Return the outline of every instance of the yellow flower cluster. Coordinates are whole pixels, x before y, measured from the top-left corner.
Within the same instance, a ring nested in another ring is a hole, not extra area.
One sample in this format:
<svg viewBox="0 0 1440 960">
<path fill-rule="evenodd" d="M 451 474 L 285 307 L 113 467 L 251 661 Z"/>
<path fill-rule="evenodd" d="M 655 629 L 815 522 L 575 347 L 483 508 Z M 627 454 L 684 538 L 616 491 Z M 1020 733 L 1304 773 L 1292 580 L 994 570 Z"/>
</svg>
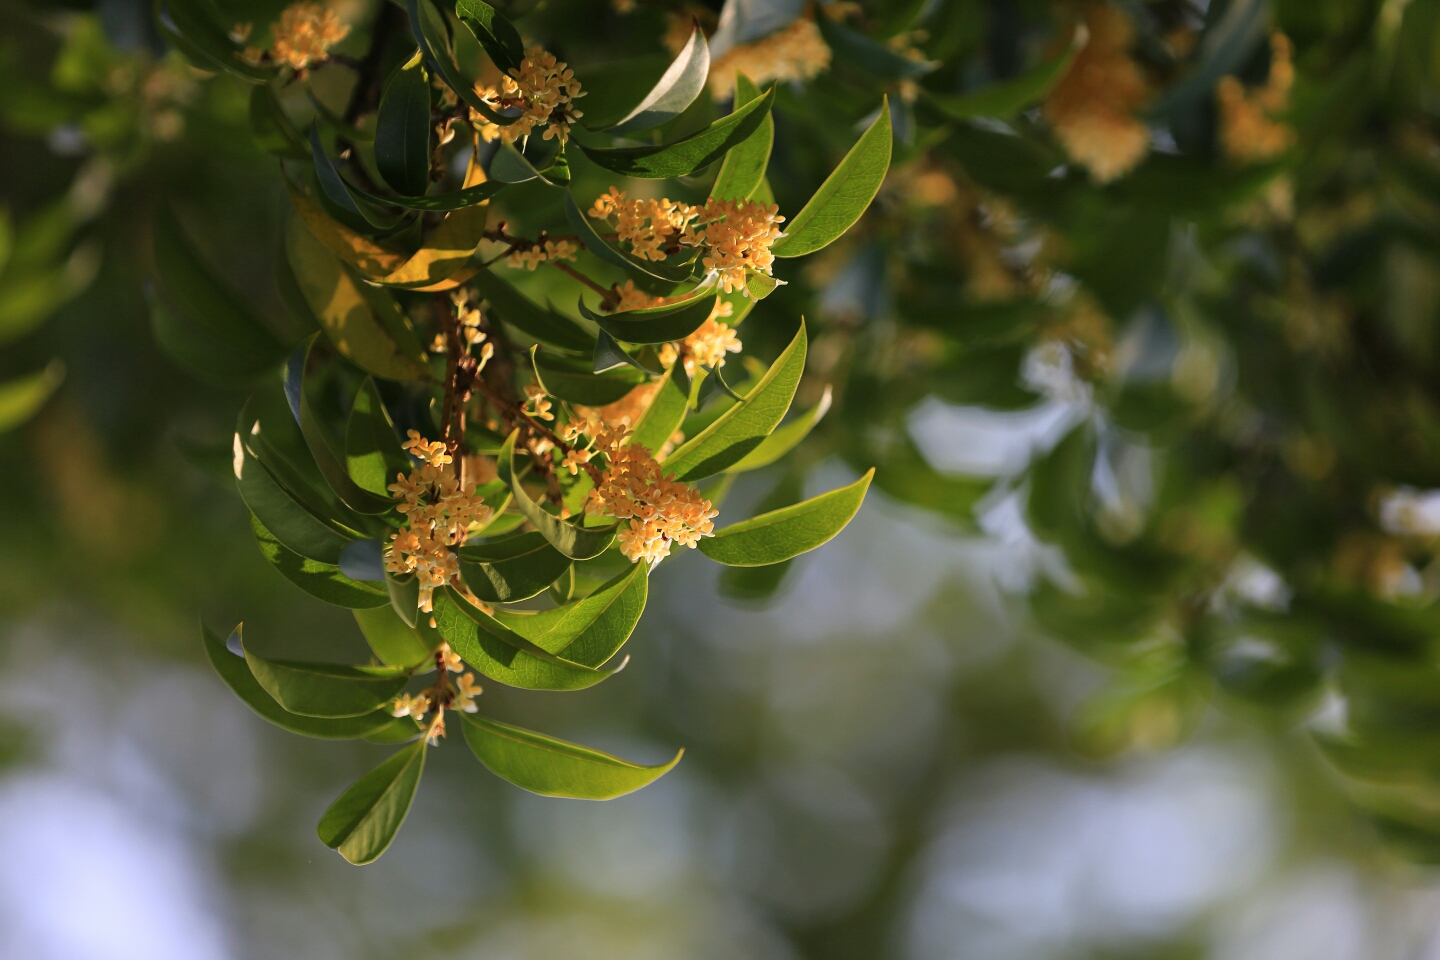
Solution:
<svg viewBox="0 0 1440 960">
<path fill-rule="evenodd" d="M 326 59 L 330 48 L 344 39 L 349 33 L 349 26 L 341 22 L 335 12 L 312 0 L 299 0 L 282 11 L 279 21 L 271 26 L 272 42 L 267 52 L 254 47 L 247 47 L 242 55 L 244 59 L 252 63 L 259 63 L 267 54 L 274 63 L 288 66 L 297 71 L 302 71 Z M 250 34 L 250 24 L 240 24 L 230 33 L 235 42 L 244 42 Z"/>
<path fill-rule="evenodd" d="M 713 535 L 713 519 L 719 512 L 694 489 L 663 474 L 661 466 L 644 446 L 628 443 L 629 431 L 589 419 L 568 423 L 560 434 L 568 443 L 589 436 L 590 442 L 578 445 L 576 449 L 585 451 L 587 461 L 596 454 L 604 454 L 606 465 L 596 486 L 589 493 L 585 507 L 586 513 L 630 521 L 617 535 L 622 554 L 633 562 L 645 561 L 653 565 L 668 556 L 673 542 L 693 548 L 701 537 Z"/>
<path fill-rule="evenodd" d="M 571 70 L 540 46 L 530 48 L 519 68 L 513 68 L 495 87 L 476 86 L 476 93 L 497 108 L 519 108 L 524 112 L 514 123 L 503 125 L 492 123 L 472 109 L 471 118 L 484 140 L 511 143 L 526 137 L 537 127 L 544 126 L 544 140 L 556 136 L 563 145 L 568 139 L 570 125 L 584 114 L 573 107 L 572 101 L 585 95 Z"/>
<path fill-rule="evenodd" d="M 759 86 L 771 81 L 800 81 L 812 79 L 830 66 L 832 55 L 813 19 L 803 15 L 785 28 L 753 42 L 734 46 L 712 62 L 708 80 L 713 99 L 724 100 L 733 94 L 737 73 L 742 72 Z"/>
<path fill-rule="evenodd" d="M 552 404 L 542 386 L 537 383 L 530 383 L 524 387 L 527 398 L 522 408 L 527 415 L 536 419 L 553 420 L 555 415 L 551 412 Z"/>
<path fill-rule="evenodd" d="M 1295 131 L 1288 125 L 1273 119 L 1287 108 L 1294 79 L 1291 44 L 1285 34 L 1277 33 L 1271 36 L 1272 57 L 1266 85 L 1248 93 L 1240 80 L 1233 76 L 1222 77 L 1217 86 L 1216 95 L 1220 113 L 1220 137 L 1225 156 L 1239 163 L 1261 162 L 1275 158 L 1291 147 L 1295 140 Z"/>
<path fill-rule="evenodd" d="M 553 260 L 574 260 L 579 250 L 579 244 L 570 240 L 547 240 L 525 249 L 519 248 L 512 251 L 506 262 L 507 266 L 516 269 L 523 268 L 532 271 L 542 263 Z"/>
<path fill-rule="evenodd" d="M 396 508 L 409 522 L 392 536 L 386 557 L 386 569 L 395 574 L 416 574 L 420 582 L 420 611 L 432 612 L 432 592 L 459 574 L 459 563 L 453 549 L 464 544 L 471 523 L 486 523 L 493 512 L 476 493 L 473 483 L 462 489 L 444 443 L 424 440 L 417 431 L 411 430 L 403 448 L 424 462 L 408 475 L 397 474 L 397 481 L 388 487 L 393 496 L 402 502 Z"/>
<path fill-rule="evenodd" d="M 397 717 L 413 717 L 417 722 L 426 725 L 426 737 L 431 745 L 437 745 L 439 738 L 445 736 L 444 712 L 447 707 L 474 714 L 478 709 L 473 699 L 482 694 L 482 689 L 472 673 L 464 672 L 463 660 L 444 642 L 438 651 L 446 674 L 432 691 L 397 696 L 390 708 L 391 715 Z M 424 719 L 433 707 L 437 709 L 435 717 L 427 724 Z M 449 673 L 460 675 L 458 681 L 452 684 L 448 677 Z M 436 704 L 433 695 L 437 690 L 443 698 Z"/>
<path fill-rule="evenodd" d="M 1089 38 L 1043 105 L 1043 113 L 1071 160 L 1087 168 L 1098 183 L 1107 183 L 1129 173 L 1149 151 L 1150 136 L 1147 126 L 1136 114 L 1149 96 L 1148 82 L 1129 53 L 1133 40 L 1133 25 L 1124 10 L 1106 3 L 1091 4 L 1084 15 Z"/>
<path fill-rule="evenodd" d="M 709 199 L 702 208 L 666 199 L 627 198 L 623 190 L 613 187 L 597 199 L 589 212 L 592 219 L 613 220 L 619 239 L 628 243 L 637 257 L 658 261 L 685 246 L 702 250 L 702 261 L 726 293 L 744 288 L 749 270 L 771 275 L 774 259 L 770 246 L 783 235 L 778 225 L 786 219 L 778 215 L 778 206 L 745 199 Z"/>
</svg>

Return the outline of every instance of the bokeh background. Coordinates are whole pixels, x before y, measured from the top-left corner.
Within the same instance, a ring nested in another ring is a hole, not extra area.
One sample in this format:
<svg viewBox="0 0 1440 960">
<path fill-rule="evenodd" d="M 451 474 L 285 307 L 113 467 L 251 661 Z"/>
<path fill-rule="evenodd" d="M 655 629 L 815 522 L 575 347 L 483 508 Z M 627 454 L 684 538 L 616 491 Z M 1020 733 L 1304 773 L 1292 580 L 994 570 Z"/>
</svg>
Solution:
<svg viewBox="0 0 1440 960">
<path fill-rule="evenodd" d="M 0 4 L 0 192 L 12 226 L 0 311 L 4 379 L 44 370 L 63 383 L 33 419 L 0 436 L 0 958 L 7 960 L 322 960 L 411 955 L 482 960 L 791 960 L 1048 960 L 1052 958 L 1268 960 L 1440 960 L 1440 891 L 1433 873 L 1390 854 L 1353 810 L 1305 731 L 1334 706 L 1324 699 L 1284 722 L 1210 705 L 1180 734 L 1172 713 L 1129 719 L 1123 750 L 1096 747 L 1093 716 L 1116 691 L 1116 673 L 1036 627 L 1025 598 L 1040 578 L 1065 578 L 1065 557 L 1030 534 L 1012 477 L 1090 412 L 1088 396 L 1055 394 L 1012 412 L 929 397 L 907 413 L 910 437 L 936 472 L 982 480 L 989 493 L 951 519 L 875 492 L 839 539 L 798 561 L 769 602 L 722 598 L 715 568 L 688 554 L 660 569 L 625 672 L 596 689 L 553 697 L 485 685 L 492 714 L 650 763 L 687 749 L 679 768 L 641 793 L 603 804 L 532 797 L 488 775 L 456 741 L 438 751 L 407 825 L 382 861 L 355 869 L 318 843 L 312 825 L 337 793 L 386 754 L 382 746 L 304 741 L 265 724 L 234 699 L 204 663 L 197 623 L 280 639 L 320 656 L 365 656 L 350 615 L 302 595 L 262 561 L 227 473 L 226 432 L 242 397 L 196 384 L 155 349 L 145 299 L 149 223 L 158 202 L 173 202 L 210 259 L 263 307 L 276 305 L 268 271 L 288 209 L 280 180 L 245 132 L 247 90 L 226 78 L 200 79 L 158 49 L 145 4 L 122 0 L 73 7 L 7 0 Z M 807 309 L 820 325 L 880 322 L 889 305 L 858 254 L 843 270 L 795 275 L 776 309 Z M 776 194 L 807 195 L 782 177 L 804 158 L 806 128 L 780 112 Z M 720 516 L 741 517 L 780 476 L 777 471 L 743 480 Z M 854 479 L 854 469 L 833 455 L 817 462 L 805 480 L 812 494 Z M 593 39 L 605 50 L 624 46 L 629 28 L 597 6 Z M 1003 1 L 969 5 L 998 21 L 1012 15 Z"/>
</svg>

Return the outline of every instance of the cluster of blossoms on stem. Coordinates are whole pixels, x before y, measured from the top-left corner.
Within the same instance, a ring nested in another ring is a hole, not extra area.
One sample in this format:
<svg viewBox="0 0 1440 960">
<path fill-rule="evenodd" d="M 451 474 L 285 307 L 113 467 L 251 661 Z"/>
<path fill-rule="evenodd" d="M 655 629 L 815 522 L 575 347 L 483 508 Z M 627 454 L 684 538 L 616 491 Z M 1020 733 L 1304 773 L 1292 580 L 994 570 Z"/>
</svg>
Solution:
<svg viewBox="0 0 1440 960">
<path fill-rule="evenodd" d="M 331 48 L 347 36 L 350 28 L 339 19 L 335 12 L 312 0 L 299 0 L 282 11 L 279 21 L 271 25 L 271 43 L 267 51 L 248 45 L 241 56 L 249 63 L 258 64 L 267 58 L 277 64 L 288 66 L 299 72 L 326 59 Z M 231 32 L 231 37 L 238 43 L 246 42 L 251 32 L 251 23 L 238 24 Z"/>
<path fill-rule="evenodd" d="M 1275 158 L 1291 147 L 1295 139 L 1295 130 L 1274 118 L 1288 108 L 1294 77 L 1291 43 L 1283 33 L 1277 33 L 1271 36 L 1271 60 L 1266 85 L 1248 92 L 1236 76 L 1224 76 L 1217 85 L 1216 95 L 1220 116 L 1219 133 L 1225 156 L 1239 163 L 1261 162 Z"/>
<path fill-rule="evenodd" d="M 710 199 L 700 207 L 666 199 L 627 198 L 624 192 L 613 186 L 596 200 L 589 212 L 591 218 L 613 222 L 619 239 L 628 243 L 637 257 L 659 261 L 683 248 L 700 249 L 703 263 L 725 292 L 744 289 L 750 270 L 772 276 L 774 257 L 770 246 L 783 235 L 779 225 L 786 219 L 778 215 L 778 206 L 745 199 Z"/>
<path fill-rule="evenodd" d="M 432 611 L 433 591 L 459 575 L 459 564 L 454 549 L 464 544 L 471 524 L 488 522 L 493 512 L 476 493 L 474 483 L 462 488 L 444 443 L 427 441 L 412 429 L 403 448 L 424 462 L 408 475 L 397 474 L 397 481 L 388 487 L 393 496 L 402 502 L 395 509 L 406 517 L 407 524 L 392 535 L 385 559 L 387 571 L 401 575 L 413 573 L 419 578 L 419 609 L 427 613 Z"/>
<path fill-rule="evenodd" d="M 579 251 L 579 245 L 574 241 L 566 239 L 555 240 L 546 239 L 526 247 L 516 247 L 509 255 L 506 261 L 507 266 L 514 269 L 523 268 L 532 271 L 539 265 L 548 261 L 560 260 L 573 261 Z"/>
<path fill-rule="evenodd" d="M 803 15 L 783 29 L 752 42 L 731 47 L 712 62 L 707 80 L 714 100 L 725 100 L 733 94 L 737 73 L 742 72 L 759 86 L 771 81 L 803 81 L 812 79 L 830 67 L 832 54 L 813 19 Z"/>
<path fill-rule="evenodd" d="M 482 330 L 483 316 L 470 291 L 462 287 L 451 292 L 450 298 L 455 310 L 455 316 L 458 322 L 458 331 L 466 350 L 478 344 L 481 345 L 479 369 L 483 369 L 486 363 L 493 357 L 495 350 L 494 344 L 488 341 L 487 334 Z M 445 334 L 437 333 L 430 348 L 433 353 L 444 353 L 448 350 Z"/>
<path fill-rule="evenodd" d="M 412 717 L 426 728 L 426 738 L 432 746 L 437 744 L 440 737 L 445 736 L 444 712 L 447 708 L 469 713 L 478 712 L 473 699 L 482 694 L 482 689 L 472 673 L 466 672 L 462 659 L 446 644 L 442 642 L 436 657 L 441 676 L 435 686 L 430 690 L 414 694 L 403 694 L 395 698 L 390 710 L 394 717 Z M 434 707 L 435 715 L 427 724 L 425 718 Z M 452 683 L 448 677 L 452 674 L 458 675 L 458 680 Z"/>
<path fill-rule="evenodd" d="M 602 455 L 606 465 L 586 500 L 585 513 L 630 521 L 617 536 L 622 554 L 633 562 L 645 561 L 653 565 L 668 556 L 673 543 L 694 548 L 701 537 L 713 535 L 713 518 L 719 514 L 698 491 L 666 474 L 646 447 L 628 442 L 629 429 L 612 427 L 593 419 L 573 420 L 561 428 L 561 438 L 573 445 L 576 461 L 588 463 L 593 456 Z"/>
<path fill-rule="evenodd" d="M 584 114 L 573 107 L 573 101 L 585 95 L 571 70 L 540 46 L 530 48 L 520 67 L 511 69 L 495 86 L 476 85 L 476 92 L 496 108 L 520 108 L 523 112 L 513 123 L 506 125 L 492 123 L 472 108 L 471 119 L 486 142 L 498 140 L 508 144 L 527 137 L 536 127 L 544 126 L 543 139 L 557 137 L 562 144 L 567 141 L 571 124 Z"/>
<path fill-rule="evenodd" d="M 1149 96 L 1149 85 L 1131 54 L 1134 30 L 1128 15 L 1118 7 L 1103 3 L 1090 5 L 1084 16 L 1089 38 L 1043 104 L 1044 115 L 1070 159 L 1088 169 L 1096 182 L 1108 183 L 1131 171 L 1144 157 L 1150 148 L 1150 130 L 1137 114 Z"/>
</svg>

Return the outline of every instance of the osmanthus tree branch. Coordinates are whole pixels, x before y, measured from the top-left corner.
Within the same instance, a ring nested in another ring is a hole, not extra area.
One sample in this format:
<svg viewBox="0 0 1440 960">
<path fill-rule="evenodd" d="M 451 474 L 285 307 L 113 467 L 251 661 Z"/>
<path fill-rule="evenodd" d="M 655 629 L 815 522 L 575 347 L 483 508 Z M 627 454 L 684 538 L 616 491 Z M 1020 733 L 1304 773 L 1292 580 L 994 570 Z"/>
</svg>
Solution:
<svg viewBox="0 0 1440 960">
<path fill-rule="evenodd" d="M 484 263 L 487 267 L 510 255 L 514 251 L 521 249 L 528 250 L 543 246 L 546 240 L 569 241 L 578 241 L 579 237 L 575 235 L 563 235 L 553 236 L 543 232 L 534 240 L 509 234 L 506 229 L 507 225 L 502 222 L 498 229 L 486 231 L 483 235 L 484 239 L 506 244 L 510 248 Z M 545 263 L 558 269 L 580 282 L 598 294 L 608 304 L 615 307 L 620 301 L 613 289 L 604 286 L 563 261 L 546 259 Z"/>
</svg>

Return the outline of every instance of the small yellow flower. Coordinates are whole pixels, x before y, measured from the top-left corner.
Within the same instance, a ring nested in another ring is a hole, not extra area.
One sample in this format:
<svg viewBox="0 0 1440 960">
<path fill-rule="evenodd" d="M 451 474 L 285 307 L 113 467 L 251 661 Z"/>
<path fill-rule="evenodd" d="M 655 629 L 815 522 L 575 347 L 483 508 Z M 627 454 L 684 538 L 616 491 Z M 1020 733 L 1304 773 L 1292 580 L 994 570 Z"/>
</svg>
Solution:
<svg viewBox="0 0 1440 960">
<path fill-rule="evenodd" d="M 453 707 L 467 713 L 474 713 L 478 711 L 478 707 L 473 702 L 474 698 L 480 696 L 482 692 L 481 686 L 476 682 L 473 673 L 464 673 L 457 682 Z"/>
<path fill-rule="evenodd" d="M 430 697 L 425 692 L 413 695 L 403 694 L 396 698 L 390 712 L 395 718 L 409 716 L 421 722 L 430 708 Z"/>
<path fill-rule="evenodd" d="M 585 449 L 573 448 L 565 454 L 562 463 L 562 467 L 567 468 L 572 476 L 578 474 L 580 465 L 587 464 L 591 458 L 591 452 Z"/>
<path fill-rule="evenodd" d="M 555 415 L 550 412 L 552 405 L 543 388 L 539 384 L 532 383 L 525 386 L 525 391 L 527 398 L 523 408 L 525 413 L 536 419 L 553 420 Z"/>
</svg>

